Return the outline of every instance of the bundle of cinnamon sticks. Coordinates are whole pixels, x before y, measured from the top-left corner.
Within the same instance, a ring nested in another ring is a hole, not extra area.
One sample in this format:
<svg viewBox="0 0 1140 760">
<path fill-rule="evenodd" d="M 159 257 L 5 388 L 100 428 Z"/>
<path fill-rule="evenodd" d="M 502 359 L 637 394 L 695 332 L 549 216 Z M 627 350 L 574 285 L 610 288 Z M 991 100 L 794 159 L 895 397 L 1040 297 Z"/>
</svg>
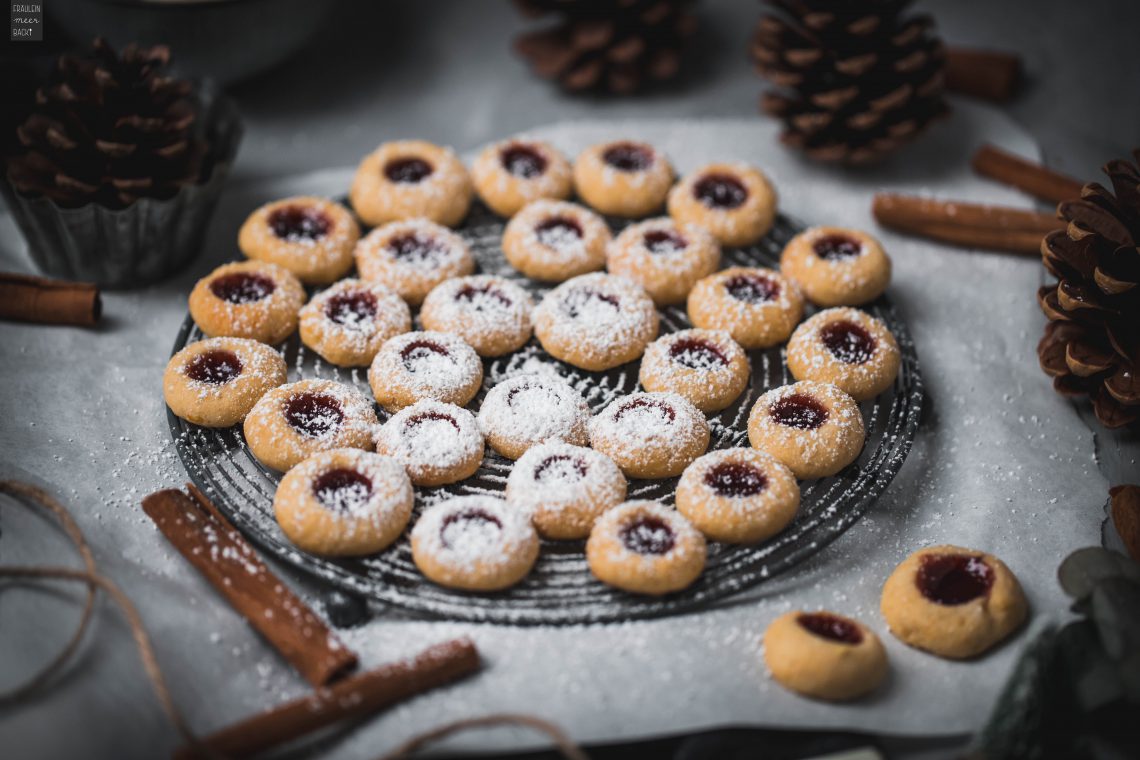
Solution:
<svg viewBox="0 0 1140 760">
<path fill-rule="evenodd" d="M 1065 222 L 1053 214 L 1046 214 L 1009 207 L 941 200 L 920 196 L 880 193 L 874 197 L 872 211 L 875 218 L 881 225 L 900 231 L 969 248 L 1038 255 L 1042 238 L 1052 230 L 1065 228 Z M 978 174 L 1017 188 L 1039 199 L 1054 203 L 1080 196 L 1082 184 L 1076 180 L 986 144 L 975 155 L 971 164 Z"/>
</svg>

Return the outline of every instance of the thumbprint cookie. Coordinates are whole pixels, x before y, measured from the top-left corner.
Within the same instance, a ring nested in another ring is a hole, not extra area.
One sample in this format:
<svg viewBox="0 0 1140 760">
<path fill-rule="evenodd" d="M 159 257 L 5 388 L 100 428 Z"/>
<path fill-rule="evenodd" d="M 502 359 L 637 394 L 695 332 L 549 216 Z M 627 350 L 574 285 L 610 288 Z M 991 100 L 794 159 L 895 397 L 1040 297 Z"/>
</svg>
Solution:
<svg viewBox="0 0 1140 760">
<path fill-rule="evenodd" d="M 197 425 L 214 428 L 230 427 L 241 422 L 261 397 L 269 390 L 285 383 L 287 379 L 287 366 L 281 355 L 271 347 L 250 339 L 234 338 L 210 338 L 188 345 L 171 358 L 164 373 L 163 387 L 166 403 L 176 416 Z"/>
<path fill-rule="evenodd" d="M 481 387 L 483 376 L 482 363 L 474 349 L 457 336 L 438 332 L 411 332 L 396 336 L 385 343 L 374 359 L 368 373 L 369 382 L 378 403 L 388 411 L 393 413 L 420 400 L 433 400 L 465 407 Z"/>
<path fill-rule="evenodd" d="M 800 490 L 792 472 L 772 456 L 752 449 L 734 448 L 710 452 L 700 457 L 687 467 L 681 477 L 676 492 L 677 510 L 686 517 L 708 538 L 722 542 L 747 544 L 763 541 L 782 531 L 794 517 L 800 502 Z"/>
<path fill-rule="evenodd" d="M 353 180 L 349 195 L 351 205 L 366 225 L 376 226 L 395 221 L 422 218 L 447 226 L 455 226 L 466 216 L 472 197 L 471 180 L 464 165 L 450 148 L 445 148 L 423 141 L 396 141 L 383 144 L 361 162 Z"/>
<path fill-rule="evenodd" d="M 769 626 L 764 635 L 764 658 L 773 678 L 784 687 L 808 697 L 831 701 L 844 701 L 854 699 L 873 691 L 885 680 L 889 670 L 886 652 L 878 636 L 864 625 L 852 619 L 826 611 L 806 612 L 797 610 L 782 615 Z"/>
<path fill-rule="evenodd" d="M 544 537 L 554 539 L 581 539 L 587 537 L 598 516 L 623 501 L 627 492 L 627 483 L 618 466 L 608 457 L 597 451 L 556 440 L 537 445 L 527 450 L 514 465 L 506 482 L 505 497 L 510 506 L 530 515 L 537 530 Z"/>
<path fill-rule="evenodd" d="M 354 449 L 337 449 L 312 455 L 290 470 L 281 480 L 274 498 L 275 517 L 282 530 L 292 543 L 304 551 L 323 556 L 360 556 L 382 551 L 398 538 L 408 523 L 414 500 L 412 484 L 402 465 L 392 458 Z"/>
<path fill-rule="evenodd" d="M 449 499 L 428 508 L 418 520 L 411 533 L 412 556 L 417 568 L 430 580 L 445 587 L 474 591 L 493 591 L 508 588 L 523 580 L 535 564 L 539 551 L 538 537 L 526 514 L 508 507 L 502 499 L 479 495 Z"/>
<path fill-rule="evenodd" d="M 355 388 L 329 380 L 311 379 L 284 385 L 269 391 L 255 405 L 244 421 L 244 434 L 250 452 L 263 464 L 275 470 L 286 471 L 313 454 L 339 448 L 372 449 L 372 433 L 378 422 L 371 402 Z"/>
<path fill-rule="evenodd" d="M 637 359 L 643 354 L 646 347 L 658 334 L 659 316 L 652 300 L 641 287 L 626 279 L 602 273 L 592 273 L 568 280 L 549 292 L 536 309 L 534 315 L 535 334 L 546 351 L 557 359 L 589 371 L 603 371 Z"/>
<path fill-rule="evenodd" d="M 559 440 L 578 445 L 584 445 L 588 442 L 587 427 L 590 417 L 589 407 L 579 393 L 564 381 L 551 375 L 526 374 L 513 377 L 494 386 L 486 395 L 478 415 L 479 424 L 488 444 L 501 455 L 512 460 L 518 459 L 531 447 L 548 440 Z"/>
<path fill-rule="evenodd" d="M 700 532 L 676 511 L 658 503 L 649 501 L 628 501 L 607 511 L 597 519 L 587 541 L 586 556 L 592 574 L 605 584 L 633 593 L 652 595 L 661 595 L 681 590 L 691 585 L 703 571 L 707 553 L 706 541 Z"/>
<path fill-rule="evenodd" d="M 515 138 L 492 144 L 483 149 L 472 165 L 471 174 L 476 192 L 486 205 L 499 216 L 511 217 L 529 203 L 542 199 L 564 200 L 570 196 L 572 189 L 572 169 L 568 160 L 556 149 L 547 142 Z"/>
<path fill-rule="evenodd" d="M 447 281 L 434 288 L 424 301 L 420 316 L 425 329 L 456 334 L 464 339 L 480 356 L 495 357 L 515 351 L 528 341 L 532 333 L 532 314 L 534 303 L 530 295 L 518 285 L 506 279 L 491 275 L 473 275 Z"/>
<path fill-rule="evenodd" d="M 692 224 L 679 225 L 666 216 L 631 225 L 625 228 L 607 248 L 607 269 L 612 274 L 625 277 L 642 286 L 658 306 L 683 303 L 697 281 L 716 271 L 720 263 L 721 250 L 713 237 L 702 228 Z"/>
<path fill-rule="evenodd" d="M 423 400 L 405 408 L 390 418 L 375 435 L 377 452 L 391 456 L 404 464 L 413 483 L 420 486 L 438 486 L 458 482 L 471 476 L 479 467 L 484 457 L 484 440 L 474 415 L 461 407 L 432 400 Z"/>
<path fill-rule="evenodd" d="M 872 399 L 893 385 L 900 367 L 900 353 L 895 338 L 881 321 L 860 310 L 841 307 L 822 311 L 809 318 L 795 330 L 787 346 L 787 366 L 796 380 L 811 380 L 834 384 L 858 401 Z"/>
<path fill-rule="evenodd" d="M 300 335 L 302 342 L 331 364 L 349 367 L 368 366 L 386 340 L 411 329 L 411 315 L 407 304 L 393 291 L 384 285 L 346 278 L 316 295 L 300 311 Z"/>
<path fill-rule="evenodd" d="M 782 272 L 797 283 L 807 298 L 812 302 L 822 307 L 863 305 L 879 297 L 888 286 L 891 276 L 891 261 L 876 238 L 860 231 L 835 227 L 815 227 L 796 235 L 786 246 L 781 254 L 780 267 Z"/>
<path fill-rule="evenodd" d="M 612 402 L 589 423 L 590 446 L 614 460 L 627 477 L 646 479 L 678 476 L 694 460 L 707 450 L 710 440 L 710 428 L 703 414 L 686 399 L 675 393 L 631 393 Z"/>
<path fill-rule="evenodd" d="M 612 238 L 609 228 L 599 216 L 577 204 L 562 201 L 540 200 L 529 204 L 511 219 L 504 230 L 502 245 L 505 258 L 517 270 L 531 279 L 550 282 L 560 282 L 576 276 L 601 269 L 605 266 L 606 248 Z"/>
<path fill-rule="evenodd" d="M 342 206 L 322 198 L 304 196 L 284 199 L 261 206 L 249 216 L 239 231 L 238 245 L 247 258 L 279 265 L 290 271 L 304 284 L 313 285 L 329 284 L 346 275 L 353 265 L 353 250 L 360 236 L 360 229 L 353 215 Z"/>
<path fill-rule="evenodd" d="M 454 232 L 426 220 L 418 219 L 394 223 L 372 230 L 356 245 L 355 256 L 358 272 L 362 279 L 381 283 L 393 289 L 412 306 L 418 306 L 433 288 L 448 279 L 471 274 L 475 268 L 475 260 L 466 242 Z"/>
<path fill-rule="evenodd" d="M 724 246 L 747 246 L 758 242 L 771 228 L 774 222 L 777 200 L 775 191 L 765 175 L 757 169 L 746 165 L 717 163 L 708 165 L 685 176 L 668 194 L 668 213 L 680 224 L 695 224 L 707 230 Z"/>
<path fill-rule="evenodd" d="M 293 274 L 278 265 L 256 261 L 246 261 L 222 265 L 197 282 L 189 297 L 189 312 L 202 332 L 211 337 L 230 337 L 247 338 L 270 344 L 280 343 L 297 329 L 298 312 L 306 298 L 304 288 Z"/>
<path fill-rule="evenodd" d="M 643 388 L 652 392 L 675 391 L 703 412 L 710 413 L 721 411 L 730 405 L 745 390 L 750 372 L 750 365 L 743 349 L 733 341 L 727 332 L 716 330 L 691 329 L 665 335 L 653 342 L 646 350 L 640 366 L 639 380 Z"/>
<path fill-rule="evenodd" d="M 590 206 L 602 214 L 630 218 L 644 217 L 662 208 L 674 179 L 673 168 L 665 157 L 650 144 L 624 140 L 599 144 L 589 147 L 578 156 L 573 167 L 574 185 L 578 196 Z"/>
<path fill-rule="evenodd" d="M 694 286 L 688 298 L 687 311 L 691 322 L 695 327 L 728 331 L 734 340 L 747 350 L 770 348 L 787 340 L 803 315 L 804 301 L 796 285 L 773 270 L 764 268 L 730 267 L 703 279 Z"/>
<path fill-rule="evenodd" d="M 790 469 L 798 478 L 805 479 L 828 477 L 837 473 L 856 459 L 863 448 L 865 437 L 863 418 L 856 402 L 836 386 L 821 382 L 802 381 L 769 391 L 760 397 L 752 408 L 748 422 L 748 437 L 753 448 L 767 452 Z"/>
<path fill-rule="evenodd" d="M 884 585 L 881 600 L 881 611 L 892 633 L 906 644 L 946 658 L 963 659 L 975 657 L 994 647 L 1020 627 L 1028 616 L 1028 604 L 1018 580 L 1003 562 L 993 555 L 950 545 L 941 545 L 922 549 L 912 554 L 894 570 Z"/>
</svg>

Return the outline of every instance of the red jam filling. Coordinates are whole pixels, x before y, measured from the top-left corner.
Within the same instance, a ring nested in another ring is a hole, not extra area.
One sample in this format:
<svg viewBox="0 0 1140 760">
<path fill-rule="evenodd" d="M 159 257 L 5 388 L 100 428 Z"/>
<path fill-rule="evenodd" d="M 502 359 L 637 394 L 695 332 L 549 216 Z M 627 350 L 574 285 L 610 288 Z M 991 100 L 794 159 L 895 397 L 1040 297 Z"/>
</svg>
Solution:
<svg viewBox="0 0 1140 760">
<path fill-rule="evenodd" d="M 242 363 L 236 354 L 227 350 L 215 349 L 200 354 L 193 358 L 186 366 L 184 372 L 189 379 L 199 382 L 217 385 L 226 383 L 238 377 L 243 369 Z"/>
<path fill-rule="evenodd" d="M 829 235 L 815 241 L 813 245 L 813 252 L 821 259 L 832 261 L 848 259 L 861 255 L 862 246 L 860 242 L 844 235 Z"/>
<path fill-rule="evenodd" d="M 706 472 L 704 479 L 705 484 L 718 495 L 731 498 L 738 498 L 752 496 L 760 493 L 766 488 L 768 481 L 764 473 L 757 468 L 747 463 L 731 462 L 725 462 L 715 466 Z"/>
<path fill-rule="evenodd" d="M 539 385 L 524 384 L 513 388 L 508 392 L 506 400 L 507 405 L 511 407 L 515 406 L 516 399 L 522 394 L 530 395 L 533 403 L 536 395 L 541 395 L 544 400 L 552 400 L 557 403 L 561 402 L 558 395 L 550 389 Z"/>
<path fill-rule="evenodd" d="M 325 313 L 328 319 L 337 324 L 355 326 L 371 322 L 376 315 L 378 308 L 377 299 L 371 291 L 356 291 L 337 294 L 329 298 L 325 305 Z"/>
<path fill-rule="evenodd" d="M 673 231 L 667 230 L 652 230 L 645 233 L 643 239 L 644 246 L 654 255 L 667 255 L 680 253 L 687 247 L 688 243 L 682 236 Z"/>
<path fill-rule="evenodd" d="M 344 420 L 344 413 L 340 402 L 331 396 L 319 393 L 303 392 L 289 398 L 284 405 L 284 416 L 287 422 L 294 430 L 308 437 L 320 438 L 338 429 Z"/>
<path fill-rule="evenodd" d="M 546 170 L 548 163 L 546 158 L 531 146 L 523 144 L 514 144 L 505 148 L 500 155 L 501 165 L 510 174 L 525 179 L 531 179 L 542 175 Z"/>
<path fill-rule="evenodd" d="M 454 301 L 469 303 L 475 311 L 483 311 L 493 306 L 509 308 L 513 305 L 511 299 L 500 290 L 492 285 L 487 284 L 481 285 L 474 285 L 468 284 L 461 287 L 454 296 Z"/>
<path fill-rule="evenodd" d="M 447 250 L 441 242 L 431 237 L 414 232 L 393 237 L 386 246 L 395 259 L 415 265 L 424 265 L 434 263 L 443 257 Z"/>
<path fill-rule="evenodd" d="M 829 323 L 819 331 L 820 339 L 834 357 L 847 364 L 863 364 L 873 357 L 877 344 L 873 336 L 860 325 L 845 320 Z"/>
<path fill-rule="evenodd" d="M 790 427 L 806 430 L 817 429 L 827 421 L 829 414 L 828 410 L 816 399 L 809 395 L 797 393 L 785 397 L 778 400 L 769 407 L 769 415 L 779 424 Z"/>
<path fill-rule="evenodd" d="M 427 360 L 437 357 L 446 358 L 450 356 L 447 348 L 435 342 L 427 340 L 417 340 L 411 342 L 402 349 L 400 355 L 404 367 L 410 372 L 417 372 L 420 364 Z"/>
<path fill-rule="evenodd" d="M 555 250 L 561 250 L 577 244 L 583 237 L 583 232 L 580 226 L 575 220 L 564 217 L 552 217 L 544 220 L 534 228 L 537 240 L 542 245 Z"/>
<path fill-rule="evenodd" d="M 737 178 L 730 175 L 717 173 L 706 175 L 696 182 L 693 188 L 693 194 L 697 199 L 710 208 L 728 210 L 737 208 L 744 204 L 748 196 L 747 190 Z"/>
<path fill-rule="evenodd" d="M 460 431 L 460 427 L 455 418 L 449 415 L 438 412 L 424 412 L 409 418 L 405 424 L 405 430 L 411 430 L 428 422 L 437 421 L 441 421 L 449 423 L 456 431 Z"/>
<path fill-rule="evenodd" d="M 316 208 L 294 205 L 288 205 L 274 210 L 269 214 L 268 223 L 275 236 L 288 242 L 314 241 L 326 236 L 332 228 L 332 221 L 327 214 Z"/>
<path fill-rule="evenodd" d="M 233 304 L 243 304 L 256 302 L 268 297 L 275 291 L 276 285 L 273 280 L 263 275 L 246 272 L 234 272 L 214 278 L 209 285 L 211 292 L 218 298 Z"/>
<path fill-rule="evenodd" d="M 443 520 L 440 531 L 441 542 L 445 548 L 454 548 L 451 540 L 453 531 L 471 531 L 481 533 L 488 533 L 493 530 L 501 531 L 503 526 L 498 518 L 481 509 L 475 508 L 469 508 L 462 511 L 448 515 Z"/>
<path fill-rule="evenodd" d="M 623 527 L 619 534 L 620 540 L 627 549 L 638 554 L 659 555 L 669 552 L 675 544 L 676 537 L 670 526 L 662 520 L 656 517 L 647 515 L 639 517 Z"/>
<path fill-rule="evenodd" d="M 657 399 L 636 398 L 623 404 L 617 411 L 615 415 L 615 420 L 619 420 L 626 414 L 634 410 L 639 409 L 652 410 L 657 413 L 664 422 L 671 423 L 675 421 L 676 413 L 672 406 Z"/>
<path fill-rule="evenodd" d="M 400 158 L 389 161 L 384 168 L 384 173 L 388 180 L 395 183 L 408 184 L 418 183 L 433 173 L 434 169 L 431 164 L 420 158 L 408 157 L 410 158 Z"/>
<path fill-rule="evenodd" d="M 634 172 L 643 171 L 651 166 L 653 162 L 653 156 L 651 151 L 643 146 L 632 143 L 617 143 L 607 148 L 602 155 L 603 161 L 608 165 L 620 171 L 627 172 Z"/>
<path fill-rule="evenodd" d="M 733 299 L 747 303 L 762 303 L 774 300 L 778 297 L 780 290 L 779 283 L 767 277 L 754 274 L 738 274 L 731 277 L 724 282 L 724 287 Z"/>
<path fill-rule="evenodd" d="M 675 341 L 670 347 L 669 354 L 671 360 L 689 369 L 706 370 L 712 370 L 729 365 L 729 360 L 718 346 L 706 340 L 698 338 L 686 338 Z"/>
<path fill-rule="evenodd" d="M 372 491 L 372 482 L 368 477 L 354 470 L 346 468 L 339 468 L 325 472 L 314 480 L 312 488 L 317 499 L 326 509 L 339 512 L 347 512 L 367 501 Z"/>
<path fill-rule="evenodd" d="M 950 606 L 963 604 L 989 593 L 994 583 L 994 573 L 984 559 L 976 556 L 949 554 L 928 554 L 921 557 L 919 569 L 916 578 L 916 584 L 919 590 L 926 598 L 935 603 Z"/>
<path fill-rule="evenodd" d="M 596 316 L 599 310 L 603 309 L 609 314 L 617 314 L 620 310 L 620 301 L 616 296 L 589 288 L 576 288 L 566 293 L 563 302 L 563 309 L 570 319 Z"/>
<path fill-rule="evenodd" d="M 828 640 L 857 646 L 863 639 L 863 634 L 857 625 L 846 619 L 823 612 L 805 613 L 797 617 L 797 623 L 806 630 L 815 635 Z"/>
<path fill-rule="evenodd" d="M 561 454 L 548 456 L 534 469 L 534 480 L 539 483 L 554 482 L 565 482 L 585 478 L 588 471 L 587 463 L 581 458 Z"/>
</svg>

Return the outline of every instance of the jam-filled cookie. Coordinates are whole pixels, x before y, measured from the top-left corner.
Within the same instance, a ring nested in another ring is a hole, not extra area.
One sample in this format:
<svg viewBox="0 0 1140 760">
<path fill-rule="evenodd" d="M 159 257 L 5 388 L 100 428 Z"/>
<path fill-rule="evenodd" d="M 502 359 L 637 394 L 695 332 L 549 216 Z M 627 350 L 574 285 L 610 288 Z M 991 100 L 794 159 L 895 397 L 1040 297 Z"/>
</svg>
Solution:
<svg viewBox="0 0 1140 760">
<path fill-rule="evenodd" d="M 690 320 L 695 327 L 728 331 L 734 340 L 747 350 L 770 348 L 787 340 L 802 317 L 804 306 L 803 298 L 794 284 L 773 270 L 764 268 L 730 267 L 703 279 L 694 286 L 688 298 L 687 309 Z"/>
<path fill-rule="evenodd" d="M 592 574 L 605 584 L 633 593 L 659 595 L 681 590 L 691 585 L 704 569 L 708 547 L 704 537 L 681 515 L 674 510 L 653 501 L 629 501 L 608 510 L 596 520 L 586 545 L 587 562 Z"/>
<path fill-rule="evenodd" d="M 376 553 L 386 548 L 398 538 L 408 523 L 414 500 L 412 484 L 401 464 L 392 458 L 354 449 L 337 449 L 312 455 L 290 470 L 281 480 L 274 498 L 275 518 L 289 540 L 304 551 L 323 556 L 356 556 Z"/>
<path fill-rule="evenodd" d="M 812 698 L 833 701 L 851 700 L 870 692 L 883 682 L 888 673 L 888 662 L 885 649 L 876 634 L 858 621 L 826 611 L 806 612 L 796 610 L 782 615 L 769 626 L 764 636 L 764 658 L 773 678 L 786 688 Z"/>
<path fill-rule="evenodd" d="M 287 379 L 287 366 L 281 355 L 271 347 L 250 339 L 234 338 L 210 338 L 189 345 L 178 352 L 169 361 L 164 374 L 163 385 L 165 401 L 175 415 L 196 425 L 215 428 L 229 427 L 242 421 L 260 398 L 269 390 L 285 383 Z"/>
<path fill-rule="evenodd" d="M 796 380 L 811 380 L 834 384 L 858 401 L 864 401 L 875 397 L 893 385 L 900 367 L 900 352 L 894 337 L 881 321 L 860 310 L 840 307 L 821 311 L 807 320 L 796 329 L 787 345 L 787 366 Z"/>
<path fill-rule="evenodd" d="M 455 226 L 466 216 L 472 197 L 471 180 L 464 165 L 450 148 L 445 148 L 423 141 L 396 141 L 382 144 L 378 149 L 363 159 L 354 177 L 349 196 L 353 209 L 367 225 L 376 226 L 399 220 L 422 218 L 447 226 Z"/>
<path fill-rule="evenodd" d="M 881 245 L 874 237 L 858 230 L 834 227 L 815 227 L 796 235 L 786 246 L 781 254 L 780 267 L 782 272 L 797 283 L 807 299 L 822 307 L 863 305 L 879 297 L 888 286 L 891 276 L 891 262 Z"/>
<path fill-rule="evenodd" d="M 584 445 L 588 442 L 587 427 L 590 417 L 589 407 L 577 391 L 560 378 L 544 374 L 525 374 L 512 377 L 494 386 L 485 396 L 479 412 L 478 421 L 488 444 L 501 455 L 512 460 L 518 459 L 531 447 L 548 440 L 558 440 L 577 445 Z"/>
<path fill-rule="evenodd" d="M 628 477 L 645 479 L 677 476 L 694 460 L 707 450 L 710 440 L 710 428 L 703 414 L 686 399 L 675 393 L 631 393 L 612 402 L 589 423 L 590 446 L 612 458 Z"/>
<path fill-rule="evenodd" d="M 836 386 L 821 382 L 803 381 L 768 391 L 757 400 L 750 413 L 748 424 L 748 437 L 753 448 L 767 452 L 790 469 L 799 479 L 810 479 L 834 475 L 854 461 L 862 450 L 866 438 L 862 415 L 855 401 Z"/>
<path fill-rule="evenodd" d="M 553 539 L 582 539 L 588 536 L 598 516 L 623 501 L 627 492 L 627 483 L 618 466 L 607 456 L 591 449 L 554 440 L 531 447 L 516 462 L 507 480 L 505 494 L 508 504 L 530 515 L 540 535 Z"/>
<path fill-rule="evenodd" d="M 607 268 L 611 274 L 625 277 L 641 285 L 659 306 L 683 303 L 697 281 L 716 271 L 720 263 L 720 247 L 709 233 L 696 225 L 679 225 L 666 216 L 631 225 L 625 228 L 608 247 Z"/>
<path fill-rule="evenodd" d="M 576 204 L 562 201 L 540 200 L 530 204 L 512 218 L 505 228 L 502 240 L 502 247 L 505 257 L 512 267 L 532 279 L 551 282 L 560 282 L 576 276 L 601 269 L 605 266 L 607 246 L 612 238 L 607 225 L 598 215 Z"/>
<path fill-rule="evenodd" d="M 368 366 L 384 343 L 393 336 L 411 330 L 411 315 L 407 304 L 393 291 L 384 285 L 347 278 L 316 295 L 300 312 L 300 335 L 302 342 L 331 364 L 349 367 Z"/>
<path fill-rule="evenodd" d="M 432 400 L 422 400 L 405 408 L 390 418 L 376 434 L 376 450 L 395 458 L 404 464 L 413 483 L 420 486 L 439 486 L 464 480 L 474 474 L 482 462 L 484 454 L 484 440 L 473 413 L 457 406 Z"/>
<path fill-rule="evenodd" d="M 533 313 L 535 333 L 543 348 L 555 358 L 589 371 L 602 371 L 638 359 L 659 331 L 659 316 L 652 300 L 641 287 L 626 279 L 602 273 L 593 273 L 568 280 L 548 293 Z"/>
<path fill-rule="evenodd" d="M 715 330 L 691 329 L 668 334 L 659 338 L 647 347 L 640 366 L 639 379 L 642 387 L 651 392 L 673 391 L 681 395 L 703 412 L 710 413 L 721 411 L 730 405 L 745 390 L 750 372 L 750 364 L 744 351 L 725 331 Z"/>
<path fill-rule="evenodd" d="M 388 411 L 394 413 L 420 400 L 432 400 L 464 406 L 475 396 L 482 384 L 483 368 L 477 353 L 460 337 L 446 333 L 425 331 L 405 333 L 388 340 L 376 355 L 369 370 L 368 379 L 377 402 Z"/>
<path fill-rule="evenodd" d="M 389 224 L 371 231 L 356 245 L 355 256 L 358 272 L 362 279 L 381 283 L 393 289 L 412 306 L 418 306 L 432 289 L 447 279 L 471 274 L 475 268 L 475 260 L 466 242 L 454 232 L 426 220 L 418 219 Z"/>
<path fill-rule="evenodd" d="M 202 332 L 211 337 L 232 337 L 247 338 L 270 344 L 280 343 L 297 329 L 298 312 L 306 298 L 304 288 L 294 275 L 280 266 L 258 261 L 245 261 L 222 265 L 198 281 L 189 297 L 189 312 Z"/>
<path fill-rule="evenodd" d="M 771 455 L 745 447 L 712 451 L 697 459 L 684 470 L 676 490 L 676 508 L 708 538 L 722 542 L 748 544 L 766 540 L 783 530 L 794 517 L 800 502 L 800 491 L 793 473 Z"/>
<path fill-rule="evenodd" d="M 946 658 L 961 659 L 974 657 L 992 648 L 1020 627 L 1028 615 L 1028 604 L 1018 580 L 1002 561 L 990 554 L 950 545 L 941 545 L 922 549 L 912 554 L 897 567 L 884 584 L 881 600 L 881 611 L 892 633 L 906 644 Z"/>
<path fill-rule="evenodd" d="M 514 138 L 488 145 L 478 156 L 472 166 L 471 174 L 476 192 L 492 211 L 503 217 L 511 217 L 530 202 L 542 199 L 564 200 L 572 193 L 572 169 L 570 163 L 557 149 L 545 142 L 520 138 Z"/>
<path fill-rule="evenodd" d="M 353 215 L 341 205 L 322 198 L 304 196 L 288 198 L 264 205 L 251 214 L 239 231 L 238 246 L 248 258 L 279 265 L 290 271 L 306 285 L 324 285 L 343 277 L 353 267 L 353 250 L 360 236 L 360 229 Z"/>
<path fill-rule="evenodd" d="M 668 212 L 679 224 L 695 224 L 707 230 L 724 246 L 744 246 L 756 243 L 771 229 L 774 221 L 777 201 L 776 194 L 766 176 L 757 169 L 746 165 L 718 163 L 705 166 L 685 176 L 668 194 Z"/>
<path fill-rule="evenodd" d="M 447 281 L 437 286 L 425 299 L 419 316 L 425 329 L 456 334 L 470 344 L 481 357 L 496 357 L 517 350 L 531 338 L 533 299 L 524 289 L 509 280 L 491 275 L 473 275 Z"/>
<path fill-rule="evenodd" d="M 488 496 L 476 495 L 453 498 L 428 508 L 418 520 L 411 533 L 412 556 L 415 564 L 428 579 L 444 587 L 475 591 L 493 591 L 508 588 L 523 580 L 533 567 L 539 552 L 539 539 L 526 514 L 508 507 L 503 500 Z"/>
<path fill-rule="evenodd" d="M 355 388 L 329 380 L 311 379 L 284 385 L 269 391 L 258 401 L 244 421 L 244 435 L 250 452 L 263 464 L 275 470 L 286 471 L 313 454 L 338 448 L 373 449 L 372 434 L 378 423 L 371 401 Z"/>
<path fill-rule="evenodd" d="M 674 172 L 668 160 L 652 146 L 645 143 L 624 140 L 593 145 L 578 155 L 573 168 L 574 184 L 578 196 L 590 206 L 602 214 L 631 218 L 646 216 L 662 208 L 674 179 Z"/>
</svg>

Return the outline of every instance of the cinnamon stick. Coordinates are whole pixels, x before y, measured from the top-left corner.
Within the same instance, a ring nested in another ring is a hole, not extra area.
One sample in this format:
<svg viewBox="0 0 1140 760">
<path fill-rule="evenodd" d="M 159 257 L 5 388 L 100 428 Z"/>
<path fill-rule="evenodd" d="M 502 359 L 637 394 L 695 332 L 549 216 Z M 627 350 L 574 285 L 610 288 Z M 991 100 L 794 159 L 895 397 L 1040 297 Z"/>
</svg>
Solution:
<svg viewBox="0 0 1140 760">
<path fill-rule="evenodd" d="M 1022 66 L 1020 57 L 1009 52 L 951 47 L 947 49 L 945 71 L 945 87 L 951 91 L 995 102 L 1006 102 L 1014 96 L 1022 80 Z"/>
<path fill-rule="evenodd" d="M 1083 184 L 1078 180 L 1002 150 L 987 143 L 981 147 L 972 158 L 971 164 L 975 172 L 980 175 L 1014 187 L 1042 200 L 1056 204 L 1066 200 L 1080 197 Z"/>
<path fill-rule="evenodd" d="M 879 192 L 873 199 L 872 211 L 875 218 L 882 225 L 901 231 L 966 247 L 1035 255 L 1039 255 L 1041 239 L 1050 231 L 1065 228 L 1065 222 L 1055 217 L 1014 208 L 950 201 L 941 201 L 929 198 Z"/>
<path fill-rule="evenodd" d="M 155 492 L 142 500 L 143 509 L 167 539 L 288 662 L 311 684 L 322 687 L 356 666 L 357 658 L 335 635 L 320 618 L 267 567 L 249 544 L 197 488 L 190 486 L 191 495 L 172 489 Z"/>
<path fill-rule="evenodd" d="M 227 758 L 248 757 L 343 721 L 372 714 L 408 698 L 453 681 L 476 671 L 481 664 L 474 643 L 464 637 L 430 647 L 412 659 L 388 664 L 343 680 L 331 686 L 277 706 L 225 728 L 200 740 L 201 748 Z M 196 748 L 184 747 L 174 755 L 177 760 L 186 760 L 195 757 Z"/>
<path fill-rule="evenodd" d="M 0 273 L 0 319 L 4 319 L 37 323 L 88 326 L 94 325 L 100 318 L 102 310 L 101 296 L 97 287 L 90 283 L 63 281 L 12 273 Z"/>
</svg>

